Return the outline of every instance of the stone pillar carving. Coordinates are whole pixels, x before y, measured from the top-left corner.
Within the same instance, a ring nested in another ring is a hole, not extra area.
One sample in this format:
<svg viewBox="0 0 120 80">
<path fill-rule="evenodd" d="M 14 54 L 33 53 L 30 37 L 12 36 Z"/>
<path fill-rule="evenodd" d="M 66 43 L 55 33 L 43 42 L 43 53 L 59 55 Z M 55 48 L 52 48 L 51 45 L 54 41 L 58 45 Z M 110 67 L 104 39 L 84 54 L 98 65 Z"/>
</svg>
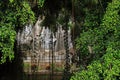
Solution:
<svg viewBox="0 0 120 80">
<path fill-rule="evenodd" d="M 32 60 L 31 61 L 31 65 L 32 63 L 31 68 L 32 72 L 36 72 L 39 65 L 39 59 L 40 55 L 39 57 L 40 49 L 40 35 L 42 28 L 40 27 L 40 23 L 43 21 L 40 19 L 39 18 L 35 25 L 33 29 L 33 46 L 32 44 L 33 48 L 33 51 L 31 55 Z"/>
</svg>

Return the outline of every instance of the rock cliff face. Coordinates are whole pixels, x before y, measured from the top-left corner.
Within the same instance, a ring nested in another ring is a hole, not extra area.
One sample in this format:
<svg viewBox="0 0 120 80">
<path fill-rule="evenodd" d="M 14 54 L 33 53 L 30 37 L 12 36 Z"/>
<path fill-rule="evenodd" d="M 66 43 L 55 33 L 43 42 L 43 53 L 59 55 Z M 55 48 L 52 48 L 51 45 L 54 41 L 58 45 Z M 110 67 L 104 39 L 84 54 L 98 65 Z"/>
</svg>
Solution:
<svg viewBox="0 0 120 80">
<path fill-rule="evenodd" d="M 30 25 L 30 24 L 25 26 L 23 29 L 24 30 L 19 31 L 17 37 L 18 44 L 21 48 L 20 49 L 24 52 L 22 53 L 26 55 L 25 56 L 23 56 L 27 58 L 23 58 L 25 63 L 28 63 L 32 65 L 33 64 L 35 64 L 40 67 L 44 69 L 45 69 L 45 64 L 49 65 L 50 67 L 50 63 L 51 63 L 53 59 L 54 61 L 54 63 L 59 63 L 55 65 L 58 65 L 62 63 L 64 63 L 65 59 L 65 55 L 64 38 L 64 34 L 65 36 L 64 32 L 66 31 L 63 30 L 61 25 L 59 25 L 57 30 L 54 34 L 48 27 L 44 28 L 46 27 L 41 27 L 40 25 L 42 21 L 43 20 L 39 19 L 38 20 L 35 25 L 35 26 Z M 69 29 L 68 32 L 68 39 L 69 49 L 71 50 L 73 46 L 72 45 L 71 38 L 71 34 L 70 36 L 71 33 Z"/>
</svg>

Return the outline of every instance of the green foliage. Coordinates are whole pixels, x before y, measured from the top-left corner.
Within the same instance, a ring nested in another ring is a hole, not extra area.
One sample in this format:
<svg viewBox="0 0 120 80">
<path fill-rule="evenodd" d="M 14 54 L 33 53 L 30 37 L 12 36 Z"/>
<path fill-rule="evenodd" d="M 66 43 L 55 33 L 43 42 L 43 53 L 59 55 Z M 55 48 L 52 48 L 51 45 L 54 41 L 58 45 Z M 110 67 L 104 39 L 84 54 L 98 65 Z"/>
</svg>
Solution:
<svg viewBox="0 0 120 80">
<path fill-rule="evenodd" d="M 95 57 L 91 57 L 93 58 L 87 61 L 89 61 L 89 65 L 88 65 L 86 70 L 83 70 L 79 72 L 75 73 L 75 75 L 71 77 L 71 80 L 119 80 L 120 78 L 120 44 L 120 40 L 119 42 L 120 36 L 120 17 L 120 13 L 119 15 L 120 9 L 120 1 L 118 0 L 113 0 L 112 2 L 108 4 L 106 11 L 102 20 L 102 22 L 98 28 L 90 29 L 86 30 L 88 31 L 83 31 L 83 33 L 81 33 L 80 38 L 76 39 L 77 45 L 76 44 L 77 50 L 80 50 L 80 57 L 84 64 L 85 61 L 83 60 L 82 59 L 86 57 L 87 59 L 87 56 L 91 55 L 89 50 L 88 47 L 89 46 L 91 46 L 92 50 L 93 53 L 91 54 Z"/>
<path fill-rule="evenodd" d="M 29 20 L 30 23 L 35 21 L 35 17 L 33 11 L 31 9 L 29 4 L 27 4 L 29 3 L 24 1 L 20 4 L 22 4 L 21 7 L 22 5 L 22 9 L 19 5 L 17 9 L 18 11 L 16 15 L 16 16 L 18 20 L 20 25 L 22 25 L 22 26 L 26 24 L 26 22 L 28 22 Z"/>
<path fill-rule="evenodd" d="M 94 5 L 98 4 L 98 2 L 100 1 L 96 0 L 84 0 L 85 3 L 91 5 L 89 4 Z"/>
<path fill-rule="evenodd" d="M 45 0 L 39 0 L 39 3 L 40 7 L 43 7 Z"/>
<path fill-rule="evenodd" d="M 8 25 L 9 24 L 5 25 L 4 23 L 4 26 L 0 27 L 0 51 L 2 54 L 1 61 L 2 63 L 6 62 L 6 58 L 8 57 L 10 61 L 11 60 L 14 58 L 14 51 L 13 50 L 14 46 L 15 36 L 16 32 L 10 28 L 11 25 L 10 24 Z"/>
<path fill-rule="evenodd" d="M 86 15 L 84 19 L 84 25 L 83 23 L 84 28 L 83 26 L 84 31 L 91 29 L 95 29 L 94 28 L 99 26 L 99 22 L 100 22 L 98 14 L 99 16 L 100 14 L 98 10 L 95 9 L 97 8 L 93 9 L 90 10 L 86 8 L 85 11 L 86 14 L 84 15 Z"/>
<path fill-rule="evenodd" d="M 16 31 L 22 27 L 27 23 L 28 23 L 28 21 L 32 23 L 35 19 L 34 14 L 30 7 L 28 3 L 24 1 L 14 0 L 16 1 L 12 0 L 8 0 L 10 1 L 0 1 L 0 55 L 2 55 L 0 63 L 2 63 L 6 62 L 7 59 L 11 61 L 12 60 L 14 59 L 14 52 L 13 48 L 15 47 L 14 44 L 15 43 Z"/>
<path fill-rule="evenodd" d="M 88 68 L 87 70 L 83 70 L 80 72 L 75 73 L 75 74 L 76 75 L 72 76 L 71 80 L 102 80 L 100 79 L 105 80 L 117 80 L 117 79 L 119 80 L 120 78 L 119 74 L 120 76 L 120 53 L 119 55 L 120 51 L 120 50 L 113 50 L 110 46 L 107 50 L 106 54 L 100 59 L 102 60 L 98 60 L 91 63 L 87 68 Z"/>
<path fill-rule="evenodd" d="M 14 0 L 9 0 L 11 4 Z"/>
</svg>

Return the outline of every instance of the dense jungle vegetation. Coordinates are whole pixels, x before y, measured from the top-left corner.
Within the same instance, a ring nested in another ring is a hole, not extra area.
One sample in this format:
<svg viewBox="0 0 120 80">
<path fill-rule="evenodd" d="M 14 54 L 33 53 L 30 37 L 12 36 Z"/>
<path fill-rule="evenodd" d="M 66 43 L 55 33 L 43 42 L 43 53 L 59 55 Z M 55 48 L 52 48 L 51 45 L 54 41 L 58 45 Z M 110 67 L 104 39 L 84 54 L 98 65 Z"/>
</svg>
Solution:
<svg viewBox="0 0 120 80">
<path fill-rule="evenodd" d="M 70 80 L 120 80 L 120 0 L 0 0 L 0 61 L 1 65 L 0 66 L 6 64 L 7 62 L 14 63 L 14 60 L 16 60 L 16 52 L 15 50 L 17 46 L 16 45 L 16 37 L 17 31 L 23 27 L 27 24 L 33 24 L 33 26 L 40 15 L 45 17 L 44 21 L 42 22 L 42 26 L 48 26 L 55 31 L 57 26 L 55 25 L 58 24 L 62 24 L 64 29 L 65 23 L 66 22 L 67 22 L 67 26 L 71 28 L 72 33 L 72 37 L 76 50 L 77 54 L 79 57 L 79 62 L 78 60 L 79 67 L 79 71 L 74 73 Z"/>
</svg>

